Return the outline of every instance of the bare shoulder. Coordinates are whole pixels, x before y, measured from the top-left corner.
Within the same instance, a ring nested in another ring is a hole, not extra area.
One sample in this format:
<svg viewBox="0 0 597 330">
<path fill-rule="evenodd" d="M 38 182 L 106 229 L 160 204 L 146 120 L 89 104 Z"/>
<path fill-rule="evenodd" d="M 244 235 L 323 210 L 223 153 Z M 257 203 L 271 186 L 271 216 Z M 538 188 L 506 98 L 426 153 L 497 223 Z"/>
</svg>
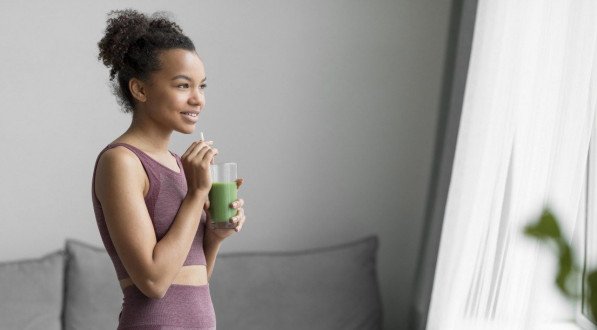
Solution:
<svg viewBox="0 0 597 330">
<path fill-rule="evenodd" d="M 137 163 L 139 163 L 138 157 L 130 150 L 128 148 L 121 146 L 117 146 L 107 150 L 101 155 L 98 166 L 102 164 L 113 166 L 117 166 L 128 167 Z"/>
<path fill-rule="evenodd" d="M 104 152 L 99 159 L 96 171 L 96 193 L 101 202 L 109 196 L 114 197 L 114 189 L 123 188 L 140 190 L 142 194 L 144 186 L 143 168 L 141 162 L 133 152 L 122 146 L 109 149 Z"/>
</svg>

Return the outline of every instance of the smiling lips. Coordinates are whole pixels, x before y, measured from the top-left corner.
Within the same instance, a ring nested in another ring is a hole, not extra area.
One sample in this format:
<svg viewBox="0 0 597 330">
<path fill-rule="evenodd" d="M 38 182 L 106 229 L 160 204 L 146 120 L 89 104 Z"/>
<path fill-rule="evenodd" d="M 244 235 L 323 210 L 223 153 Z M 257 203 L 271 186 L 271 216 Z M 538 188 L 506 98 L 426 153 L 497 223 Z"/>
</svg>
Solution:
<svg viewBox="0 0 597 330">
<path fill-rule="evenodd" d="M 194 122 L 193 123 L 197 122 L 198 118 L 198 116 L 199 112 L 182 112 L 181 114 L 187 119 L 190 121 Z"/>
</svg>

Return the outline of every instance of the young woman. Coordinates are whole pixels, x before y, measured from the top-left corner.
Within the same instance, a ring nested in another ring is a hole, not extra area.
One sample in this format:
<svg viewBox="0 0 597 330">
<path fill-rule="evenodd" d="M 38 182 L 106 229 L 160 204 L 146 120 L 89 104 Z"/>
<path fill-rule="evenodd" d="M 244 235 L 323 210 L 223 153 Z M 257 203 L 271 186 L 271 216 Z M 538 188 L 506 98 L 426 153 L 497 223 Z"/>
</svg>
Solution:
<svg viewBox="0 0 597 330">
<path fill-rule="evenodd" d="M 218 153 L 212 141 L 194 141 L 181 157 L 168 150 L 172 131 L 189 134 L 194 132 L 198 117 L 205 104 L 205 70 L 192 42 L 177 24 L 158 13 L 149 17 L 136 11 L 128 9 L 109 12 L 105 34 L 99 43 L 99 57 L 109 69 L 114 91 L 125 113 L 132 113 L 132 121 L 128 130 L 105 147 L 98 155 L 94 170 L 92 185 L 92 199 L 98 227 L 104 245 L 113 262 L 124 295 L 118 329 L 216 329 L 216 320 L 209 289 L 209 281 L 220 245 L 224 239 L 241 229 L 245 221 L 242 198 L 237 200 L 229 206 L 238 210 L 231 220 L 234 229 L 217 229 L 210 226 L 208 193 L 212 184 L 209 173 L 209 165 Z M 239 178 L 237 188 L 243 183 Z"/>
</svg>

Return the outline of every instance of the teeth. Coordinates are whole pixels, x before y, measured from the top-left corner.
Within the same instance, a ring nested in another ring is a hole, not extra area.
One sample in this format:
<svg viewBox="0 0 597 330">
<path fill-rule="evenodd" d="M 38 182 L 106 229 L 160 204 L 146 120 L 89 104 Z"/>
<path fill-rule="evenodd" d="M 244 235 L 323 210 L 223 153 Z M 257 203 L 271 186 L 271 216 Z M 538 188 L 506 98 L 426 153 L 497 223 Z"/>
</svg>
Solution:
<svg viewBox="0 0 597 330">
<path fill-rule="evenodd" d="M 199 115 L 195 113 L 184 113 L 182 114 L 188 115 L 193 117 L 197 117 Z"/>
</svg>

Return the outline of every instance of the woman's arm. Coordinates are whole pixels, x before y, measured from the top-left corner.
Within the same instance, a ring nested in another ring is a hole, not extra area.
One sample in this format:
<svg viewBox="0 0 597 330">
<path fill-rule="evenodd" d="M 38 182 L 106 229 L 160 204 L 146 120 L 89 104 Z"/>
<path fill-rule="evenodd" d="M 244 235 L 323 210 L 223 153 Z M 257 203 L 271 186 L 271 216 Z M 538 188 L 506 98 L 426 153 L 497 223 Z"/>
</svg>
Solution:
<svg viewBox="0 0 597 330">
<path fill-rule="evenodd" d="M 117 253 L 132 281 L 142 293 L 149 297 L 159 298 L 163 296 L 183 265 L 199 225 L 201 209 L 207 198 L 207 191 L 194 194 L 187 194 L 168 233 L 158 242 L 144 199 L 143 192 L 145 183 L 144 171 L 140 162 L 133 153 L 123 147 L 116 147 L 105 152 L 99 160 L 95 183 L 96 193 L 102 205 L 108 231 Z"/>
<path fill-rule="evenodd" d="M 219 249 L 222 242 L 222 239 L 213 235 L 208 234 L 209 232 L 204 236 L 203 247 L 204 251 L 207 265 L 207 272 L 208 282 L 211 277 L 214 267 Z"/>
</svg>

